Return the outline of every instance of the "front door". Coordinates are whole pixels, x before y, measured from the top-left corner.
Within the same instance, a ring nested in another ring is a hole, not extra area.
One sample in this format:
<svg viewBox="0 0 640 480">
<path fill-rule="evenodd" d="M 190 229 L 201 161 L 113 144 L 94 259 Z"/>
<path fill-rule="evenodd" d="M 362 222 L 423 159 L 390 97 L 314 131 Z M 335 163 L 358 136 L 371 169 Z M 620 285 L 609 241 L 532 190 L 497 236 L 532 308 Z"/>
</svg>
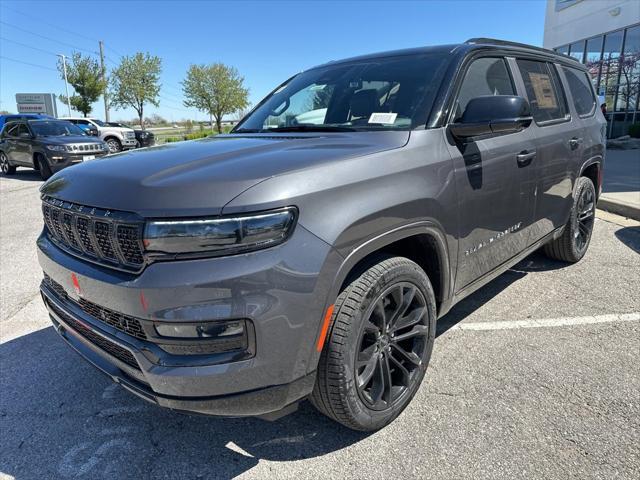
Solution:
<svg viewBox="0 0 640 480">
<path fill-rule="evenodd" d="M 448 142 L 454 165 L 459 217 L 458 270 L 456 281 L 456 292 L 460 290 L 485 274 L 512 258 L 527 247 L 528 231 L 532 221 L 534 208 L 533 196 L 534 188 L 533 166 L 535 162 L 535 139 L 531 130 L 527 128 L 520 132 L 471 141 L 467 143 Z M 471 98 L 486 95 L 517 95 L 516 89 L 506 62 L 503 58 L 482 57 L 475 60 L 469 65 L 457 96 L 452 122 L 460 116 Z"/>
</svg>

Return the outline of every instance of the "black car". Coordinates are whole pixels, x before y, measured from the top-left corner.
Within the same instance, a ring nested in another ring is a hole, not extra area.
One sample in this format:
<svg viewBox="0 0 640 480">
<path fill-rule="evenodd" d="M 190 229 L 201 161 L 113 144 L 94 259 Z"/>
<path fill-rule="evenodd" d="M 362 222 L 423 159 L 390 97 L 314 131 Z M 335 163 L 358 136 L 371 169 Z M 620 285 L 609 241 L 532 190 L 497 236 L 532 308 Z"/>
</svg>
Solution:
<svg viewBox="0 0 640 480">
<path fill-rule="evenodd" d="M 117 122 L 107 122 L 107 125 L 115 127 L 126 128 L 134 129 L 136 141 L 136 145 L 135 148 L 147 147 L 155 145 L 155 135 L 151 132 L 144 130 L 139 129 L 135 129 L 128 125 Z"/>
<path fill-rule="evenodd" d="M 39 171 L 42 178 L 46 180 L 55 172 L 67 166 L 101 157 L 109 153 L 106 143 L 95 137 L 86 135 L 81 129 L 67 121 L 46 120 L 25 120 L 10 122 L 5 125 L 0 134 L 0 168 L 3 174 L 8 175 L 15 173 L 17 166 L 29 167 Z"/>
</svg>

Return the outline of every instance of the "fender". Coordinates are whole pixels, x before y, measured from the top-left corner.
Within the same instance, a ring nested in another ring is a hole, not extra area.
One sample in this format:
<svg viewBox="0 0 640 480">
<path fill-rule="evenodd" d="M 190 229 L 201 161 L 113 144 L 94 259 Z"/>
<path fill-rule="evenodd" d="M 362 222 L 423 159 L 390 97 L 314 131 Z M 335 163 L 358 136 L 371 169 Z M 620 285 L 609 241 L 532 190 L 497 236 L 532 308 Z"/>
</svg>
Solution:
<svg viewBox="0 0 640 480">
<path fill-rule="evenodd" d="M 449 251 L 444 233 L 439 225 L 432 221 L 424 220 L 399 226 L 376 236 L 365 241 L 351 251 L 338 268 L 333 280 L 325 301 L 323 312 L 330 318 L 333 304 L 339 293 L 341 287 L 351 271 L 358 263 L 369 255 L 395 242 L 417 235 L 429 235 L 434 241 L 440 262 L 439 268 L 440 272 L 441 300 L 438 310 L 438 318 L 446 314 L 453 304 L 453 286 L 451 266 L 449 259 Z M 315 370 L 320 357 L 320 352 L 314 350 L 309 361 L 309 371 Z M 321 331 L 326 329 L 331 324 L 323 325 L 327 322 L 319 321 L 315 339 L 321 335 Z"/>
<path fill-rule="evenodd" d="M 597 164 L 598 166 L 598 183 L 599 184 L 595 185 L 596 189 L 596 197 L 599 198 L 602 190 L 602 184 L 603 162 L 603 156 L 600 154 L 591 157 L 585 161 L 583 163 L 579 171 L 578 177 L 582 176 L 583 172 L 592 165 Z M 575 192 L 575 186 L 578 182 L 574 182 L 574 194 Z"/>
</svg>

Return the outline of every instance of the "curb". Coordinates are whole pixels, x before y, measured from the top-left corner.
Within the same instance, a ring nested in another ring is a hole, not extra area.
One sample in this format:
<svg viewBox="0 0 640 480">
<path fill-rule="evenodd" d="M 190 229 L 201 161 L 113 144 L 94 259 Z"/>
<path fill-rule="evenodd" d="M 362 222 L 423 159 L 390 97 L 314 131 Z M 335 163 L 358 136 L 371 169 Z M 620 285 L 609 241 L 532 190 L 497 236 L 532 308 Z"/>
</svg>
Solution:
<svg viewBox="0 0 640 480">
<path fill-rule="evenodd" d="M 597 204 L 597 208 L 605 211 L 629 218 L 640 221 L 640 207 L 621 202 L 604 196 L 601 196 Z"/>
</svg>

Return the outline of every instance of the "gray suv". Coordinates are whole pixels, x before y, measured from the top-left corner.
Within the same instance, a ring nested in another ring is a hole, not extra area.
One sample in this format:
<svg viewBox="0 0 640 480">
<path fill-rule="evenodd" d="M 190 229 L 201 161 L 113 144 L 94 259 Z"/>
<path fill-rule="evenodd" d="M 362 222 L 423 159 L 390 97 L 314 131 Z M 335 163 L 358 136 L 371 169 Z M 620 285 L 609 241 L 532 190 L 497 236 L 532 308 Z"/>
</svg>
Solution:
<svg viewBox="0 0 640 480">
<path fill-rule="evenodd" d="M 17 167 L 29 167 L 39 171 L 42 178 L 46 180 L 55 172 L 72 165 L 107 155 L 110 151 L 103 141 L 87 135 L 76 126 L 69 122 L 52 119 L 30 119 L 7 122 L 0 133 L 0 169 L 4 175 L 11 175 L 15 173 Z"/>
<path fill-rule="evenodd" d="M 390 423 L 410 402 L 425 375 L 433 347 L 436 323 L 452 306 L 540 247 L 553 259 L 575 263 L 584 256 L 591 237 L 604 160 L 605 122 L 585 67 L 571 58 L 538 48 L 490 39 L 475 39 L 462 44 L 389 52 L 336 61 L 302 72 L 279 86 L 250 112 L 231 133 L 203 140 L 160 146 L 91 162 L 56 174 L 41 189 L 45 227 L 36 244 L 45 277 L 40 291 L 57 332 L 83 357 L 123 387 L 149 402 L 176 410 L 217 415 L 275 418 L 292 410 L 306 397 L 324 414 L 355 430 L 376 430 Z"/>
</svg>

